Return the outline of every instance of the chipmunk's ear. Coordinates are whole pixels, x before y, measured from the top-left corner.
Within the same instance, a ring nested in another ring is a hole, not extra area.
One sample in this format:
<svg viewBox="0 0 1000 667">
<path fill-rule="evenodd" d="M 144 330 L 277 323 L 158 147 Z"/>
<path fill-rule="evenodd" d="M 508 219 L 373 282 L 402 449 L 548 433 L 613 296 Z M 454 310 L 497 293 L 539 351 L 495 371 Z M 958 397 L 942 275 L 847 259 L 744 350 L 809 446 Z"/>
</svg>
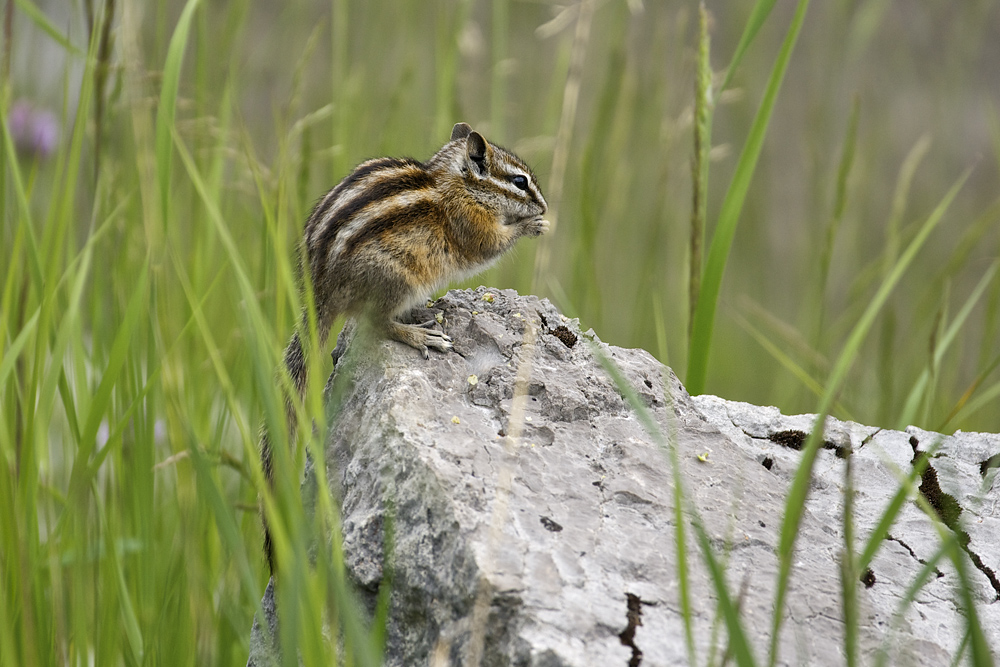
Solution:
<svg viewBox="0 0 1000 667">
<path fill-rule="evenodd" d="M 472 131 L 467 138 L 467 151 L 468 157 L 476 169 L 478 174 L 482 175 L 486 173 L 485 161 L 487 145 L 485 140 L 478 132 Z"/>
<path fill-rule="evenodd" d="M 451 142 L 459 139 L 463 139 L 469 136 L 473 131 L 470 125 L 463 122 L 461 122 L 454 125 L 451 136 Z"/>
</svg>

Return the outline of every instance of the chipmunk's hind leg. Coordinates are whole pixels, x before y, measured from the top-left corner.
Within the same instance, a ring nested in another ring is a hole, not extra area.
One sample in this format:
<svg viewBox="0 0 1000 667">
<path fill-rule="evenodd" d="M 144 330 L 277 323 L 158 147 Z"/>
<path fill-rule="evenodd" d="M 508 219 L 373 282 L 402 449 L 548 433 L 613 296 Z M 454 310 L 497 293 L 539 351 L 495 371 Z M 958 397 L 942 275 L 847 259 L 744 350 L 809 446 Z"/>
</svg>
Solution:
<svg viewBox="0 0 1000 667">
<path fill-rule="evenodd" d="M 440 330 L 428 328 L 438 323 L 433 319 L 427 322 L 419 324 L 406 324 L 398 321 L 394 315 L 385 318 L 380 322 L 375 322 L 382 330 L 387 338 L 401 342 L 420 351 L 425 359 L 429 358 L 428 350 L 432 348 L 442 352 L 446 352 L 452 349 L 452 339 Z M 405 307 L 391 310 L 387 309 L 382 312 L 394 312 L 405 311 Z"/>
<path fill-rule="evenodd" d="M 412 307 L 426 301 L 423 296 L 426 292 L 424 288 L 411 285 L 407 280 L 405 271 L 397 267 L 396 271 L 383 270 L 381 275 L 368 286 L 365 292 L 368 296 L 364 309 L 364 317 L 371 325 L 378 336 L 398 341 L 420 351 L 424 359 L 429 358 L 428 350 L 432 348 L 444 352 L 452 349 L 452 340 L 440 330 L 424 328 L 429 325 L 404 324 L 397 319 L 407 313 Z M 430 324 L 437 324 L 432 320 Z"/>
<path fill-rule="evenodd" d="M 434 325 L 438 324 L 437 320 L 432 318 L 423 322 L 415 323 L 414 326 L 426 329 L 432 328 Z"/>
</svg>

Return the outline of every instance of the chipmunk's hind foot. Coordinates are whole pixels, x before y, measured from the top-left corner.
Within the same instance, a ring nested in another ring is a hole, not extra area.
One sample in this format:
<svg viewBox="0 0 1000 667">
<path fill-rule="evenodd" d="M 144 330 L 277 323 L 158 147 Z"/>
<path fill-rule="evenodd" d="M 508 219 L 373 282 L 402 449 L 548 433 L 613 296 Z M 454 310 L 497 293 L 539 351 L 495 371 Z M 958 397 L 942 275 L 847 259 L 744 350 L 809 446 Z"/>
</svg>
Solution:
<svg viewBox="0 0 1000 667">
<path fill-rule="evenodd" d="M 387 331 L 388 337 L 403 343 L 420 351 L 425 359 L 429 358 L 429 347 L 444 352 L 453 349 L 452 339 L 441 331 L 424 328 L 418 325 L 406 324 L 392 321 L 388 323 Z"/>
</svg>

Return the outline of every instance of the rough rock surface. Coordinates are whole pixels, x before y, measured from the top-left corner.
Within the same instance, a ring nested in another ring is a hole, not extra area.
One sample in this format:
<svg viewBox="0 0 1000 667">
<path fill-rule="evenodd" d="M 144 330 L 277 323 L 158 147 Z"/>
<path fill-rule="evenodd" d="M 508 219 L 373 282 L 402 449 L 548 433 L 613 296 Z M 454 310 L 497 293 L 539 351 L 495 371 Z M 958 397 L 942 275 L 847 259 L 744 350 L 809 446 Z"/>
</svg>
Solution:
<svg viewBox="0 0 1000 667">
<path fill-rule="evenodd" d="M 454 354 L 431 353 L 429 360 L 395 342 L 377 343 L 378 355 L 364 355 L 342 335 L 338 369 L 353 368 L 353 381 L 328 442 L 327 472 L 341 501 L 347 566 L 363 597 L 372 605 L 382 574 L 382 524 L 388 503 L 395 509 L 395 570 L 386 664 L 427 665 L 433 652 L 463 666 L 478 652 L 484 665 L 587 666 L 683 665 L 688 663 L 679 604 L 672 475 L 668 456 L 644 428 L 595 357 L 588 338 L 609 356 L 678 448 L 684 488 L 727 567 L 731 592 L 741 596 L 741 612 L 755 655 L 765 658 L 773 615 L 779 532 L 785 499 L 813 419 L 709 396 L 690 398 L 675 376 L 645 351 L 609 347 L 561 316 L 548 301 L 483 288 L 451 292 L 434 305 L 455 345 Z M 942 437 L 915 429 L 897 432 L 829 419 L 798 540 L 777 664 L 844 665 L 838 556 L 843 547 L 844 452 L 853 450 L 856 550 L 868 538 L 897 486 L 897 471 L 910 472 L 915 449 L 927 450 Z M 859 586 L 859 652 L 866 665 L 884 644 L 893 665 L 948 665 L 958 650 L 965 628 L 955 595 L 956 572 L 944 559 L 901 619 L 892 620 L 903 594 L 940 542 L 932 520 L 909 500 L 871 564 L 871 587 Z M 1000 436 L 960 432 L 942 440 L 921 488 L 945 507 L 954 525 L 968 534 L 967 563 L 980 618 L 991 647 L 1000 648 L 1000 487 L 991 458 L 1000 453 Z M 690 575 L 697 663 L 726 651 L 724 630 L 714 631 L 717 597 L 688 530 Z M 255 623 L 249 664 L 266 665 L 274 608 L 264 596 L 268 624 Z M 519 371 L 526 391 L 524 402 L 512 400 Z M 480 591 L 489 618 L 474 609 Z"/>
</svg>

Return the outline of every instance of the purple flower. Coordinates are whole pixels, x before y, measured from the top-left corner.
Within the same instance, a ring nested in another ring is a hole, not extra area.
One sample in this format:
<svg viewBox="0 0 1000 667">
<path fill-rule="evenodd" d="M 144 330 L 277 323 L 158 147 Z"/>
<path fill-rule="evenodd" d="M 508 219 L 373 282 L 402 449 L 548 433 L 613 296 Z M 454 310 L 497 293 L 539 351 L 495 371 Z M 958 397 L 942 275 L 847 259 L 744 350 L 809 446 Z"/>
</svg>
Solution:
<svg viewBox="0 0 1000 667">
<path fill-rule="evenodd" d="M 55 115 L 48 110 L 36 108 L 25 100 L 18 100 L 12 106 L 8 115 L 9 129 L 16 148 L 25 155 L 36 156 L 43 159 L 48 156 L 55 150 L 59 137 L 59 127 Z"/>
</svg>

